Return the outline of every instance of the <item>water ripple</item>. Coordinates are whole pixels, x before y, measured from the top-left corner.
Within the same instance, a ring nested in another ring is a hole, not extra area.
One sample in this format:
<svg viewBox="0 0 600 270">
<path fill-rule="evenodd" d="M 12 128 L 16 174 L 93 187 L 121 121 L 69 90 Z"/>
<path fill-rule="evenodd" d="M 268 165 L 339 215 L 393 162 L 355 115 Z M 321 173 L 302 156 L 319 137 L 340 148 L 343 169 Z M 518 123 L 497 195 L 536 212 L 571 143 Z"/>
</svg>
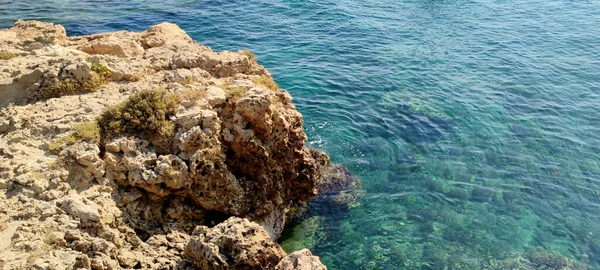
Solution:
<svg viewBox="0 0 600 270">
<path fill-rule="evenodd" d="M 331 212 L 322 228 L 328 237 L 311 247 L 331 269 L 405 269 L 457 267 L 479 269 L 525 257 L 532 248 L 540 246 L 550 253 L 563 255 L 594 268 L 600 267 L 600 155 L 600 68 L 600 50 L 598 32 L 600 28 L 600 3 L 594 1 L 526 0 L 491 1 L 483 0 L 439 1 L 418 0 L 404 1 L 253 1 L 237 2 L 198 0 L 128 1 L 12 1 L 0 3 L 0 27 L 8 27 L 18 18 L 45 20 L 63 24 L 71 36 L 124 29 L 140 31 L 163 20 L 177 23 L 197 41 L 218 50 L 250 48 L 271 72 L 281 87 L 290 91 L 298 108 L 303 114 L 310 145 L 329 153 L 334 161 L 343 163 L 362 178 L 367 193 L 360 205 L 346 213 Z"/>
</svg>

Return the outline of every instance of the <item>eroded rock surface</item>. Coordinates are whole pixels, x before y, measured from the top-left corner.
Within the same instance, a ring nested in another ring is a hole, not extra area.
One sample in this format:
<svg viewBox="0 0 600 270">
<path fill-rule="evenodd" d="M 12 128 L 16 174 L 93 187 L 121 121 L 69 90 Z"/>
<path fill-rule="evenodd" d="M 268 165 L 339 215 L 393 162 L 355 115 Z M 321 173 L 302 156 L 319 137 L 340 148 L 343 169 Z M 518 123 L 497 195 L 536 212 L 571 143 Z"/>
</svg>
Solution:
<svg viewBox="0 0 600 270">
<path fill-rule="evenodd" d="M 194 231 L 194 235 L 187 245 L 184 253 L 189 260 L 195 265 L 201 269 L 255 269 L 259 268 L 270 269 L 274 268 L 286 254 L 276 243 L 272 241 L 267 233 L 261 226 L 246 219 L 232 217 L 212 228 L 204 227 L 199 227 Z"/>
<path fill-rule="evenodd" d="M 287 255 L 276 243 L 272 241 L 263 227 L 246 219 L 232 217 L 212 228 L 202 226 L 195 229 L 192 237 L 185 249 L 184 254 L 193 264 L 201 269 L 262 269 L 295 270 L 325 270 L 326 268 L 320 261 L 318 257 L 314 256 L 307 248 Z"/>
<path fill-rule="evenodd" d="M 326 270 L 327 268 L 322 264 L 320 260 L 317 256 L 313 256 L 309 249 L 303 249 L 292 253 L 283 258 L 275 267 L 276 270 Z"/>
<path fill-rule="evenodd" d="M 67 37 L 63 26 L 33 21 L 17 21 L 13 28 L 0 30 L 0 108 L 0 269 L 185 269 L 226 264 L 233 268 L 286 269 L 298 265 L 320 269 L 315 258 L 304 251 L 287 256 L 273 241 L 281 233 L 288 210 L 315 197 L 322 167 L 329 162 L 327 156 L 304 145 L 306 138 L 302 126 L 302 119 L 286 91 L 261 84 L 259 79 L 271 79 L 270 74 L 245 52 L 216 52 L 195 42 L 178 25 L 162 23 L 140 33 L 122 31 L 77 37 Z M 182 97 L 176 115 L 170 118 L 176 129 L 175 136 L 164 139 L 170 147 L 162 148 L 134 134 L 99 141 L 75 133 L 74 125 L 94 122 L 108 107 L 118 105 L 136 93 L 160 88 Z M 209 258 L 199 256 L 198 250 L 216 255 Z M 190 235 L 198 225 L 206 226 L 198 230 L 192 241 Z"/>
</svg>

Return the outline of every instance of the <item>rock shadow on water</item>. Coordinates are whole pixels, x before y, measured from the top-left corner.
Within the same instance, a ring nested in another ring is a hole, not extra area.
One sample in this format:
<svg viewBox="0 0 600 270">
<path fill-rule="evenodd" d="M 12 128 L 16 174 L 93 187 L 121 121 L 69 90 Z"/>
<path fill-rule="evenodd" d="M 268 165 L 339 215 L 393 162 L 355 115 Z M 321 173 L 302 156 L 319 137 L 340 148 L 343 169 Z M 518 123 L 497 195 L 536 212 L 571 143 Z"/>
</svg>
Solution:
<svg viewBox="0 0 600 270">
<path fill-rule="evenodd" d="M 381 102 L 375 104 L 373 110 L 385 120 L 378 121 L 385 123 L 385 126 L 376 126 L 370 125 L 365 132 L 371 136 L 388 136 L 393 133 L 395 137 L 399 137 L 410 143 L 432 143 L 449 137 L 449 131 L 452 127 L 453 123 L 452 118 L 442 112 L 429 103 L 405 93 L 398 93 L 397 95 L 391 94 L 390 97 L 384 97 Z"/>
<path fill-rule="evenodd" d="M 509 127 L 509 135 L 513 137 L 520 138 L 526 138 L 535 137 L 537 136 L 537 132 L 533 129 L 524 125 L 520 124 L 510 124 Z"/>
<path fill-rule="evenodd" d="M 405 140 L 406 142 L 414 144 L 421 143 L 434 143 L 442 139 L 447 139 L 449 136 L 449 131 L 452 126 L 452 122 L 450 119 L 442 118 L 435 116 L 428 116 L 420 113 L 416 113 L 408 108 L 403 106 L 391 107 L 386 113 L 388 118 L 392 119 L 393 123 L 390 127 L 395 135 Z"/>
<path fill-rule="evenodd" d="M 316 198 L 305 205 L 293 210 L 292 212 L 288 213 L 288 222 L 283 233 L 279 241 L 285 251 L 290 252 L 303 248 L 314 248 L 320 243 L 328 237 L 328 232 L 333 231 L 340 226 L 344 216 L 350 209 L 358 206 L 365 193 L 359 178 L 353 174 L 345 167 L 339 164 L 332 163 L 323 169 L 318 186 L 318 194 Z"/>
</svg>

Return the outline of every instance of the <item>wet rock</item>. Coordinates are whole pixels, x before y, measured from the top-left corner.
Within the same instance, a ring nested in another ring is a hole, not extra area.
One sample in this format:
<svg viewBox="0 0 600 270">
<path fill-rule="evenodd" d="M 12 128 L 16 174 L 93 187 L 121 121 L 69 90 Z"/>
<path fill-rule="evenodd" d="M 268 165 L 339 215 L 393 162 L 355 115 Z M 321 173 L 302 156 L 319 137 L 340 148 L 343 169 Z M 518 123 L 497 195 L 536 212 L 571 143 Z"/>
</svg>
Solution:
<svg viewBox="0 0 600 270">
<path fill-rule="evenodd" d="M 322 175 L 318 187 L 319 193 L 314 203 L 324 203 L 329 205 L 341 207 L 344 206 L 350 206 L 358 201 L 364 194 L 360 180 L 345 167 L 339 164 L 333 164 L 333 163 L 323 169 Z"/>
</svg>

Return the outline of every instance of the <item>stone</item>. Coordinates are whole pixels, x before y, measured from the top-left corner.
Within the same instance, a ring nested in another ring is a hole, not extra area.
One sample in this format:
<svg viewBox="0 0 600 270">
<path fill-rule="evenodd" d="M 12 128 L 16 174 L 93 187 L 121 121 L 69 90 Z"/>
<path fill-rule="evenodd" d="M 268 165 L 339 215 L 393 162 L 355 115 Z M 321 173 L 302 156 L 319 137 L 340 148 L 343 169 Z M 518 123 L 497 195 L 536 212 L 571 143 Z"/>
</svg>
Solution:
<svg viewBox="0 0 600 270">
<path fill-rule="evenodd" d="M 224 104 L 227 98 L 225 91 L 221 88 L 213 86 L 209 86 L 206 90 L 206 98 L 211 106 L 216 107 L 220 106 Z"/>
<path fill-rule="evenodd" d="M 345 167 L 339 164 L 330 163 L 330 165 L 325 167 L 322 172 L 318 187 L 319 193 L 314 202 L 328 205 L 325 207 L 348 207 L 357 202 L 364 194 L 360 180 Z"/>
<path fill-rule="evenodd" d="M 142 33 L 141 38 L 141 43 L 150 48 L 159 47 L 172 43 L 193 43 L 192 39 L 178 26 L 174 24 L 165 22 L 151 27 L 147 30 Z"/>
<path fill-rule="evenodd" d="M 80 50 L 90 54 L 100 54 L 117 56 L 122 57 L 128 57 L 140 55 L 144 53 L 144 49 L 134 40 L 126 38 L 120 37 L 122 38 L 112 35 L 101 35 L 96 37 L 88 43 L 83 45 L 79 47 Z"/>
<path fill-rule="evenodd" d="M 319 257 L 313 256 L 309 249 L 303 249 L 298 251 L 297 251 L 290 254 L 285 257 L 275 266 L 274 270 L 325 270 L 328 268 L 320 262 Z"/>
<path fill-rule="evenodd" d="M 101 179 L 105 173 L 106 162 L 99 156 L 100 152 L 98 145 L 88 142 L 79 142 L 61 152 L 60 157 L 70 168 L 71 178 L 76 177 L 78 178 L 77 184 L 84 184 L 94 179 Z"/>
<path fill-rule="evenodd" d="M 61 44 L 65 42 L 67 38 L 66 32 L 64 27 L 60 25 L 55 25 L 51 23 L 48 23 L 36 21 L 30 21 L 18 20 L 9 31 L 13 31 L 16 35 L 13 37 L 17 40 L 27 41 L 31 42 L 32 41 L 43 43 L 56 44 Z"/>
<path fill-rule="evenodd" d="M 80 220 L 82 226 L 89 227 L 97 225 L 100 220 L 100 216 L 97 205 L 89 204 L 84 203 L 82 198 L 79 195 L 71 194 L 61 202 L 61 209 L 65 210 L 68 214 Z"/>
<path fill-rule="evenodd" d="M 305 204 L 317 195 L 323 167 L 329 163 L 326 155 L 305 146 L 307 138 L 302 125 L 302 116 L 291 102 L 291 96 L 284 90 L 271 90 L 255 84 L 256 79 L 270 75 L 266 69 L 243 53 L 214 51 L 194 41 L 175 24 L 162 23 L 142 32 L 121 31 L 82 36 L 68 37 L 62 26 L 33 21 L 18 21 L 12 28 L 0 30 L 0 51 L 9 51 L 15 56 L 1 61 L 0 76 L 0 238 L 0 269 L 181 269 L 193 267 L 192 263 L 218 269 L 226 264 L 233 269 L 256 268 L 274 269 L 286 255 L 275 241 L 281 235 L 289 209 Z M 76 136 L 75 128 L 94 121 L 109 108 L 115 108 L 139 91 L 163 89 L 180 102 L 176 113 L 166 118 L 175 128 L 173 136 L 151 140 L 132 134 L 110 137 L 105 133 L 83 139 Z M 288 258 L 289 264 L 308 265 L 316 260 L 305 254 Z M 200 227 L 193 233 L 199 223 L 213 228 Z"/>
<path fill-rule="evenodd" d="M 139 252 L 133 252 L 129 250 L 124 249 L 120 249 L 118 255 L 117 254 L 117 259 L 118 261 L 120 266 L 127 269 L 131 269 L 133 268 L 140 263 L 140 256 Z"/>
<path fill-rule="evenodd" d="M 202 227 L 195 230 L 198 234 L 193 236 L 185 248 L 184 255 L 197 267 L 201 269 L 225 269 L 234 267 L 242 269 L 246 268 L 251 269 L 273 269 L 286 254 L 275 242 L 271 240 L 266 232 L 261 226 L 246 219 L 232 217 L 212 228 Z"/>
</svg>

